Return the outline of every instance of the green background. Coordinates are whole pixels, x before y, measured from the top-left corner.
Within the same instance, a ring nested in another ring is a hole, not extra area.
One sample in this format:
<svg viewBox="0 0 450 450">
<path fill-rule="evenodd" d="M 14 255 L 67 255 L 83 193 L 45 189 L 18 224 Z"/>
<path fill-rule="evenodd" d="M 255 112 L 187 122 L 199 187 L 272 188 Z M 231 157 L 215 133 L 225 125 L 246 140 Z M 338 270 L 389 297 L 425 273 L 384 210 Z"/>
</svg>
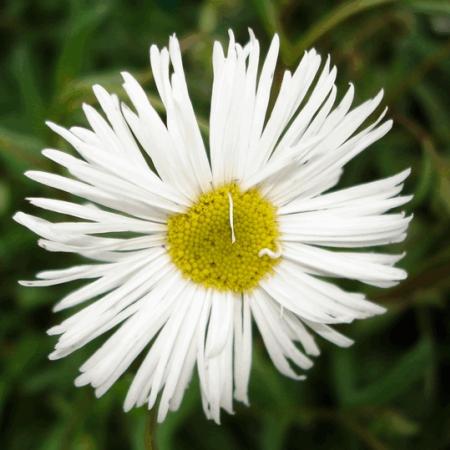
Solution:
<svg viewBox="0 0 450 450">
<path fill-rule="evenodd" d="M 0 448 L 7 450 L 43 450 L 146 449 L 151 415 L 143 408 L 124 415 L 121 405 L 132 376 L 130 371 L 101 400 L 96 400 L 91 389 L 72 386 L 78 367 L 98 345 L 98 341 L 66 359 L 51 363 L 46 357 L 56 340 L 44 333 L 68 313 L 51 314 L 51 306 L 74 285 L 28 290 L 17 285 L 17 279 L 30 279 L 38 269 L 61 268 L 79 261 L 64 254 L 48 254 L 36 246 L 36 237 L 10 220 L 15 210 L 33 211 L 23 198 L 27 196 L 64 196 L 27 180 L 22 173 L 29 168 L 58 170 L 39 154 L 43 147 L 68 148 L 43 125 L 46 118 L 67 126 L 86 123 L 79 110 L 82 102 L 95 103 L 89 85 L 98 82 L 122 95 L 119 70 L 128 69 L 143 83 L 150 96 L 156 96 L 147 59 L 149 44 L 166 45 L 169 33 L 176 32 L 181 41 L 191 94 L 200 117 L 207 118 L 211 84 L 211 49 L 215 38 L 225 43 L 229 26 L 241 41 L 247 40 L 247 26 L 253 27 L 265 50 L 274 31 L 280 32 L 282 48 L 277 80 L 285 67 L 293 68 L 306 47 L 314 46 L 323 54 L 330 53 L 338 69 L 338 85 L 341 96 L 350 80 L 355 83 L 358 103 L 385 87 L 385 100 L 395 124 L 391 133 L 349 164 L 341 185 L 376 179 L 413 167 L 404 192 L 416 194 L 406 210 L 415 214 L 407 241 L 393 250 L 407 250 L 407 257 L 399 264 L 409 271 L 409 279 L 391 290 L 372 289 L 353 283 L 344 286 L 366 291 L 373 299 L 390 308 L 386 315 L 339 328 L 357 341 L 351 349 L 339 349 L 320 341 L 322 353 L 305 382 L 294 382 L 283 377 L 272 367 L 259 336 L 255 336 L 250 391 L 251 407 L 236 405 L 236 415 L 224 414 L 221 427 L 205 420 L 194 380 L 179 411 L 170 415 L 155 433 L 159 450 L 176 449 L 450 449 L 450 317 L 448 303 L 450 280 L 450 115 L 449 92 L 450 64 L 450 1 L 368 0 L 343 2 L 278 0 L 142 1 L 102 1 L 12 0 L 0 7 L 0 260 L 1 279 L 0 350 Z"/>
</svg>

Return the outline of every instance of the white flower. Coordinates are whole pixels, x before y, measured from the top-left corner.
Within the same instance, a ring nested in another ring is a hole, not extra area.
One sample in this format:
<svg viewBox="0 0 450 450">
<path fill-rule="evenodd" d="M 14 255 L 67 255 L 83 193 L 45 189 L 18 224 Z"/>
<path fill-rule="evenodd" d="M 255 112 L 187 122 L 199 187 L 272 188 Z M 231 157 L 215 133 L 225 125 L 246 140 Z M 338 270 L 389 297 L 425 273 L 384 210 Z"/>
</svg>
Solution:
<svg viewBox="0 0 450 450">
<path fill-rule="evenodd" d="M 54 223 L 20 212 L 14 218 L 40 236 L 39 245 L 49 251 L 78 253 L 94 263 L 37 273 L 37 281 L 21 282 L 28 286 L 48 286 L 80 279 L 94 280 L 63 298 L 54 310 L 83 305 L 81 310 L 48 331 L 60 338 L 50 359 L 62 358 L 99 336 L 114 330 L 102 346 L 82 365 L 76 386 L 92 384 L 98 397 L 104 394 L 139 355 L 144 354 L 125 401 L 124 410 L 146 404 L 151 409 L 159 397 L 158 421 L 164 420 L 169 409 L 176 411 L 196 367 L 199 376 L 203 406 L 207 417 L 219 422 L 221 408 L 233 413 L 233 398 L 246 403 L 252 356 L 252 319 L 256 324 L 272 361 L 282 374 L 303 380 L 302 370 L 309 369 L 319 352 L 311 331 L 344 348 L 353 342 L 329 326 L 383 313 L 385 309 L 368 301 L 363 294 L 346 292 L 323 278 L 347 278 L 382 287 L 392 286 L 407 276 L 403 270 L 392 267 L 403 255 L 363 252 L 358 249 L 403 241 L 410 218 L 401 213 L 385 213 L 407 202 L 411 197 L 398 196 L 409 171 L 381 180 L 330 192 L 339 180 L 345 164 L 389 131 L 393 122 L 383 120 L 384 112 L 368 127 L 360 128 L 381 102 L 382 93 L 351 110 L 354 93 L 353 85 L 336 105 L 335 69 L 313 50 L 307 51 L 294 72 L 286 71 L 272 110 L 268 106 L 279 47 L 279 38 L 275 36 L 260 70 L 259 43 L 250 31 L 250 42 L 241 48 L 231 33 L 226 57 L 220 44 L 214 43 L 213 58 L 214 77 L 209 130 L 209 145 L 206 149 L 188 94 L 177 38 L 171 36 L 168 48 L 150 47 L 150 60 L 155 82 L 167 114 L 164 122 L 132 75 L 123 72 L 124 88 L 133 106 L 132 110 L 97 84 L 93 89 L 106 118 L 89 105 L 82 106 L 91 128 L 74 127 L 68 130 L 52 123 L 47 124 L 74 147 L 79 157 L 48 148 L 42 153 L 66 169 L 72 177 L 34 171 L 26 172 L 31 179 L 89 201 L 82 204 L 46 198 L 29 198 L 34 206 L 78 218 L 82 221 Z"/>
</svg>

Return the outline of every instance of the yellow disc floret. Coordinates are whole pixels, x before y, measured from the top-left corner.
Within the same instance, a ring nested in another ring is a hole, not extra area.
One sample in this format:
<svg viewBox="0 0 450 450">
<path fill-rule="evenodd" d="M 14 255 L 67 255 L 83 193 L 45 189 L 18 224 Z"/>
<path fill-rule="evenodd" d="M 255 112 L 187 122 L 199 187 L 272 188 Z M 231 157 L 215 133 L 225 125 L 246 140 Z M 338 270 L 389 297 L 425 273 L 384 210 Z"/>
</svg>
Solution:
<svg viewBox="0 0 450 450">
<path fill-rule="evenodd" d="M 168 219 L 167 238 L 168 252 L 173 262 L 184 276 L 201 285 L 223 291 L 244 292 L 252 290 L 264 276 L 272 273 L 274 266 L 280 261 L 277 253 L 279 236 L 275 207 L 261 195 L 257 189 L 251 189 L 243 192 L 236 183 L 231 183 L 202 194 L 197 201 L 185 213 L 173 215 Z"/>
</svg>

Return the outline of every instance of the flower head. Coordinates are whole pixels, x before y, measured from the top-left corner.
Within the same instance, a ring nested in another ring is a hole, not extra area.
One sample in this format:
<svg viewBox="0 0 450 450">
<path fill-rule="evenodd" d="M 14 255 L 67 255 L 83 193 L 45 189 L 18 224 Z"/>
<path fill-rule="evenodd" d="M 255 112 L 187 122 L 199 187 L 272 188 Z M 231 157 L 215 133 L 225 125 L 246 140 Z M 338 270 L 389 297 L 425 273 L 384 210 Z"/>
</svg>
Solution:
<svg viewBox="0 0 450 450">
<path fill-rule="evenodd" d="M 393 265 L 403 256 L 368 252 L 359 249 L 403 241 L 410 219 L 402 213 L 386 213 L 406 203 L 410 197 L 398 195 L 409 172 L 348 188 L 328 192 L 338 183 L 345 164 L 389 131 L 393 122 L 383 119 L 385 111 L 370 126 L 362 127 L 381 102 L 382 92 L 351 110 L 355 90 L 351 84 L 341 101 L 336 102 L 336 69 L 313 50 L 306 52 L 294 72 L 285 71 L 273 108 L 268 107 L 279 46 L 278 36 L 274 36 L 267 55 L 261 63 L 259 43 L 250 31 L 250 41 L 243 47 L 235 42 L 232 32 L 226 56 L 220 43 L 214 43 L 213 60 L 214 75 L 209 130 L 209 146 L 205 146 L 188 93 L 178 40 L 171 36 L 168 48 L 150 47 L 150 60 L 155 83 L 165 108 L 166 121 L 160 117 L 135 79 L 129 73 L 122 74 L 132 109 L 97 84 L 93 89 L 104 115 L 87 105 L 83 106 L 90 128 L 49 126 L 72 145 L 79 156 L 48 148 L 42 154 L 68 170 L 69 176 L 34 171 L 26 172 L 30 178 L 83 199 L 82 203 L 43 198 L 30 198 L 32 205 L 79 219 L 74 221 L 54 223 L 20 212 L 14 218 L 40 236 L 39 244 L 48 251 L 76 253 L 92 261 L 88 264 L 37 273 L 37 281 L 21 282 L 29 286 L 47 286 L 83 279 L 89 281 L 56 304 L 55 311 L 80 305 L 78 311 L 48 332 L 60 337 L 50 358 L 59 359 L 112 330 L 104 344 L 81 366 L 76 386 L 92 384 L 98 397 L 104 394 L 138 357 L 142 359 L 125 401 L 125 410 L 145 404 L 152 408 L 159 397 L 158 420 L 163 421 L 169 409 L 177 409 L 196 367 L 205 414 L 219 423 L 221 409 L 233 412 L 233 398 L 246 403 L 252 356 L 252 321 L 257 326 L 272 361 L 282 374 L 300 380 L 319 352 L 313 333 L 344 348 L 353 342 L 329 326 L 382 313 L 385 309 L 368 301 L 363 294 L 347 292 L 324 278 L 346 278 L 381 287 L 393 286 L 407 274 Z"/>
</svg>

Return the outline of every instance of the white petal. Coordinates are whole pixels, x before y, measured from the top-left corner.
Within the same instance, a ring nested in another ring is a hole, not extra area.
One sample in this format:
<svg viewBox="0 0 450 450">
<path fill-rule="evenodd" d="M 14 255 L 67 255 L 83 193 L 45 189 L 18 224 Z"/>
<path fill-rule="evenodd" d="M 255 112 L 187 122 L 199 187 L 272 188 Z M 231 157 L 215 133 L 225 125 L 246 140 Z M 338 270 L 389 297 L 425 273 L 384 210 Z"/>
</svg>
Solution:
<svg viewBox="0 0 450 450">
<path fill-rule="evenodd" d="M 139 269 L 148 264 L 153 260 L 161 256 L 163 249 L 157 249 L 144 259 L 139 259 L 134 263 L 127 262 L 127 264 L 122 264 L 123 268 L 119 271 L 111 271 L 104 274 L 103 277 L 76 290 L 67 295 L 57 303 L 53 309 L 55 311 L 59 311 L 76 305 L 112 290 L 124 284 L 129 277 Z"/>
<path fill-rule="evenodd" d="M 121 112 L 119 100 L 115 95 L 111 95 L 100 85 L 93 85 L 93 91 L 97 99 L 111 124 L 117 139 L 120 143 L 119 149 L 130 158 L 136 166 L 143 170 L 145 169 L 149 171 L 147 164 L 134 138 L 131 133 Z"/>
<path fill-rule="evenodd" d="M 212 295 L 211 312 L 209 327 L 212 333 L 208 333 L 208 337 L 206 349 L 206 354 L 207 358 L 213 358 L 219 354 L 225 346 L 230 327 L 232 326 L 233 318 L 233 304 L 234 300 L 233 295 L 227 293 L 224 295 L 219 292 L 214 291 Z"/>
<path fill-rule="evenodd" d="M 304 285 L 294 280 L 291 273 L 286 273 L 286 269 L 279 264 L 276 269 L 277 275 L 261 282 L 260 285 L 264 290 L 281 305 L 299 316 L 316 322 L 325 323 L 345 323 L 350 322 L 356 318 L 357 314 L 348 307 L 338 303 L 327 295 L 311 288 L 310 286 Z M 286 262 L 282 261 L 283 266 L 286 267 Z"/>
<path fill-rule="evenodd" d="M 352 345 L 354 341 L 350 339 L 328 326 L 320 323 L 317 323 L 306 320 L 303 320 L 312 330 L 327 340 L 341 347 L 348 347 Z"/>
<path fill-rule="evenodd" d="M 233 322 L 234 311 L 233 310 L 234 295 L 230 293 L 221 293 L 213 291 L 212 295 L 211 312 L 206 339 L 203 370 L 205 378 L 204 383 L 206 391 L 206 399 L 209 404 L 207 408 L 215 422 L 220 424 L 220 408 L 222 407 L 232 412 L 232 381 L 233 377 L 232 368 L 232 354 Z"/>
<path fill-rule="evenodd" d="M 370 302 L 366 300 L 364 295 L 355 293 L 350 293 L 345 291 L 333 284 L 311 276 L 301 271 L 298 266 L 285 259 L 279 269 L 285 280 L 288 279 L 289 284 L 296 288 L 299 293 L 304 291 L 304 295 L 311 295 L 311 302 L 315 303 L 317 308 L 322 308 L 330 311 L 332 315 L 336 309 L 341 312 L 345 312 L 354 318 L 365 318 L 377 314 L 381 314 L 385 312 L 385 308 Z"/>
<path fill-rule="evenodd" d="M 131 238 L 112 238 L 93 236 L 86 236 L 93 239 L 90 240 L 85 239 L 69 244 L 67 244 L 49 240 L 41 239 L 38 242 L 39 246 L 49 251 L 58 252 L 78 253 L 84 256 L 93 258 L 100 253 L 104 254 L 109 251 L 114 251 L 117 256 L 119 251 L 124 257 L 130 251 L 146 249 L 156 247 L 160 247 L 166 243 L 166 237 L 164 233 L 146 236 L 142 236 Z M 111 256 L 111 252 L 107 253 Z"/>
<path fill-rule="evenodd" d="M 315 77 L 321 61 L 320 57 L 313 49 L 305 54 L 291 80 L 287 81 L 285 90 L 282 82 L 278 97 L 273 109 L 269 120 L 259 143 L 263 157 L 262 161 L 266 162 L 272 153 L 281 135 L 296 111 L 300 103 L 307 93 Z M 280 149 L 276 154 L 283 150 L 294 145 L 316 110 L 320 105 L 332 87 L 337 72 L 334 68 L 330 75 L 329 68 L 329 61 L 327 61 L 324 69 L 310 98 L 293 123 L 286 132 L 277 148 Z M 317 95 L 321 96 L 317 99 Z"/>
<path fill-rule="evenodd" d="M 408 169 L 394 176 L 340 190 L 309 199 L 304 199 L 294 200 L 281 207 L 278 213 L 282 215 L 287 214 L 325 209 L 332 209 L 344 207 L 350 205 L 355 202 L 367 203 L 369 199 L 372 201 L 382 201 L 394 197 L 401 192 L 403 186 L 403 182 L 410 173 L 410 169 Z"/>
<path fill-rule="evenodd" d="M 144 307 L 161 301 L 172 283 L 176 283 L 175 271 L 171 265 L 164 264 L 164 260 L 159 258 L 135 274 L 121 286 L 62 322 L 58 327 L 58 334 L 63 333 L 55 348 L 52 358 L 62 357 L 72 352 L 98 336 L 104 333 L 131 316 L 145 318 Z M 139 310 L 140 314 L 134 315 Z"/>
<path fill-rule="evenodd" d="M 134 405 L 141 406 L 148 401 L 150 392 L 153 385 L 155 372 L 157 365 L 161 363 L 161 358 L 167 358 L 163 351 L 167 343 L 165 338 L 167 334 L 174 331 L 173 326 L 165 326 L 154 342 L 139 368 L 133 381 L 130 387 L 125 401 L 124 408 L 126 411 L 132 408 Z M 189 298 L 182 295 L 192 291 L 187 281 L 175 278 L 174 278 L 167 283 L 167 288 L 163 300 L 158 302 L 157 308 L 166 308 L 166 312 L 171 311 L 171 318 L 181 308 L 181 312 L 190 305 Z M 148 308 L 149 312 L 153 315 L 155 312 Z M 169 310 L 167 310 L 167 303 L 169 303 Z M 175 287 L 175 289 L 170 289 L 170 286 Z M 172 324 L 174 319 L 172 318 Z"/>
<path fill-rule="evenodd" d="M 388 214 L 377 216 L 365 216 L 361 217 L 343 216 L 326 212 L 313 212 L 301 214 L 296 217 L 289 216 L 288 220 L 280 217 L 280 230 L 282 234 L 281 241 L 299 242 L 318 245 L 331 246 L 364 247 L 378 245 L 385 243 L 396 242 L 402 238 L 413 216 L 406 217 L 402 214 Z"/>
<path fill-rule="evenodd" d="M 191 358 L 187 363 L 188 353 L 193 353 L 194 357 L 196 352 L 191 352 L 192 345 L 196 349 L 194 337 L 198 322 L 200 318 L 202 309 L 204 308 L 204 302 L 202 296 L 205 293 L 201 290 L 196 290 L 194 286 L 190 297 L 188 294 L 183 300 L 190 303 L 188 311 L 179 330 L 171 352 L 170 358 L 165 371 L 165 384 L 159 404 L 158 415 L 158 420 L 161 422 L 165 418 L 173 397 L 178 386 L 179 389 L 180 378 L 183 376 L 184 380 L 181 385 L 182 387 L 190 377 L 194 366 L 195 358 Z M 186 364 L 188 364 L 189 370 L 185 370 Z"/>
<path fill-rule="evenodd" d="M 67 168 L 69 172 L 80 180 L 85 181 L 105 191 L 110 192 L 119 200 L 129 197 L 135 202 L 142 202 L 153 208 L 159 208 L 173 212 L 179 212 L 183 209 L 177 204 L 183 205 L 187 204 L 182 195 L 178 194 L 165 183 L 160 180 L 151 172 L 143 174 L 131 167 L 121 158 L 116 158 L 112 155 L 106 155 L 94 148 L 82 147 L 84 158 L 88 154 L 96 155 L 91 158 L 94 164 L 89 164 L 63 152 L 51 149 L 46 149 L 42 152 L 46 157 Z"/>
<path fill-rule="evenodd" d="M 164 287 L 165 293 L 159 288 L 154 290 L 140 311 L 124 323 L 80 369 L 83 373 L 77 380 L 78 385 L 89 383 L 96 387 L 100 395 L 104 393 L 117 379 L 148 343 L 169 318 L 174 316 L 175 311 L 179 310 L 177 306 L 182 306 L 182 300 L 179 296 L 180 288 L 170 292 L 166 282 Z"/>
<path fill-rule="evenodd" d="M 238 400 L 248 404 L 248 386 L 250 375 L 252 356 L 252 332 L 251 313 L 248 296 L 243 294 L 242 299 L 235 299 L 234 340 L 234 368 L 235 390 L 235 398 Z"/>
<path fill-rule="evenodd" d="M 276 302 L 272 299 L 263 291 L 259 291 L 257 295 L 258 299 L 258 303 L 257 306 L 266 319 L 268 325 L 283 351 L 283 354 L 287 357 L 299 367 L 305 370 L 311 368 L 314 363 L 300 351 L 298 350 L 290 336 L 290 330 L 286 323 L 283 313 L 276 308 Z"/>
<path fill-rule="evenodd" d="M 177 170 L 180 162 L 180 155 L 174 143 L 171 135 L 166 127 L 150 103 L 145 93 L 139 84 L 129 73 L 123 72 L 122 75 L 124 82 L 123 86 L 137 111 L 137 115 L 132 112 L 126 105 L 121 105 L 125 118 L 144 149 L 150 156 L 160 176 L 163 180 L 168 182 L 191 199 L 195 197 L 196 190 L 197 186 L 194 185 L 186 172 Z"/>
<path fill-rule="evenodd" d="M 192 305 L 192 291 L 185 291 L 177 303 L 177 307 L 175 308 L 157 339 L 160 339 L 164 341 L 161 347 L 160 356 L 153 375 L 152 384 L 148 401 L 148 408 L 152 408 L 155 403 L 157 396 L 164 384 L 164 375 L 169 370 L 168 363 L 173 351 L 175 351 L 175 345 L 179 334 L 187 329 L 182 326 L 183 322 L 188 320 L 188 311 Z M 158 421 L 166 415 L 168 408 L 168 403 L 166 398 L 158 414 Z"/>
<path fill-rule="evenodd" d="M 205 302 L 206 304 L 199 321 L 197 333 L 197 366 L 200 388 L 203 408 L 207 418 L 211 418 L 210 407 L 209 389 L 208 384 L 206 357 L 206 333 L 208 321 L 209 321 L 212 295 L 212 290 L 207 290 Z"/>
<path fill-rule="evenodd" d="M 271 88 L 276 64 L 280 45 L 279 38 L 276 33 L 273 38 L 263 65 L 259 79 L 256 95 L 253 121 L 251 128 L 251 134 L 249 146 L 250 151 L 249 158 L 249 163 L 251 164 L 255 153 L 257 150 L 257 143 L 261 137 L 265 120 L 267 108 L 270 96 Z"/>
<path fill-rule="evenodd" d="M 407 274 L 404 270 L 391 267 L 390 265 L 377 264 L 370 261 L 370 257 L 365 259 L 363 254 L 354 253 L 334 252 L 298 243 L 286 243 L 283 247 L 283 256 L 298 263 L 304 268 L 311 268 L 320 274 L 326 276 L 334 276 L 355 279 L 371 284 L 380 281 L 399 281 L 406 278 Z"/>
<path fill-rule="evenodd" d="M 249 295 L 252 313 L 262 337 L 265 345 L 270 357 L 274 364 L 281 373 L 288 377 L 299 380 L 306 378 L 303 376 L 297 375 L 290 366 L 283 351 L 283 349 L 269 325 L 270 318 L 266 318 L 260 309 L 258 304 L 262 297 L 261 292 L 257 291 L 253 294 Z"/>
<path fill-rule="evenodd" d="M 317 356 L 321 353 L 319 349 L 313 338 L 303 325 L 299 318 L 294 314 L 290 313 L 289 311 L 285 311 L 283 315 L 286 321 L 287 326 L 291 329 L 292 334 L 292 338 L 300 342 L 304 348 L 307 354 L 313 356 Z"/>
</svg>

